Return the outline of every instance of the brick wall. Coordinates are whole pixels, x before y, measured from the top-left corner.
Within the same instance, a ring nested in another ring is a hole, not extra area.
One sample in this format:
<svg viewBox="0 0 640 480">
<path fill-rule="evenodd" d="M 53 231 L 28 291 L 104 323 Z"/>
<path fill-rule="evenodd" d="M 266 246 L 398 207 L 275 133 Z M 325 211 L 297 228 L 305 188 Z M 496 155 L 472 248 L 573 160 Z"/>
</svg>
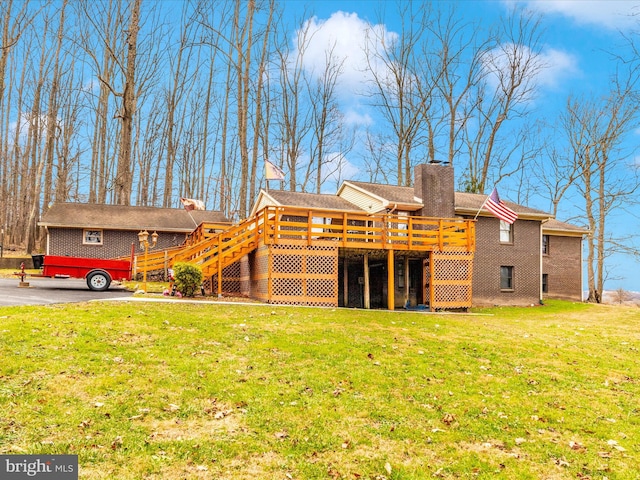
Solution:
<svg viewBox="0 0 640 480">
<path fill-rule="evenodd" d="M 569 237 L 554 235 L 549 235 L 549 250 L 547 255 L 543 255 L 543 273 L 548 275 L 548 293 L 544 294 L 544 298 L 557 298 L 578 301 L 582 301 L 582 268 L 581 257 L 582 241 L 581 237 Z"/>
<path fill-rule="evenodd" d="M 499 219 L 492 217 L 479 217 L 476 226 L 476 248 L 473 267 L 473 305 L 519 305 L 538 304 L 540 300 L 540 284 L 541 278 L 540 265 L 541 243 L 540 221 L 518 220 L 512 225 L 513 244 L 501 244 L 499 234 L 500 226 Z M 513 266 L 513 291 L 502 291 L 500 287 L 500 266 Z"/>
<path fill-rule="evenodd" d="M 131 251 L 131 245 L 135 244 L 136 254 L 140 253 L 137 231 L 103 230 L 103 245 L 83 245 L 83 229 L 53 228 L 49 227 L 48 232 L 48 250 L 46 254 L 106 259 L 129 255 Z M 185 239 L 185 234 L 177 232 L 158 232 L 159 235 L 156 250 L 182 244 Z"/>
</svg>

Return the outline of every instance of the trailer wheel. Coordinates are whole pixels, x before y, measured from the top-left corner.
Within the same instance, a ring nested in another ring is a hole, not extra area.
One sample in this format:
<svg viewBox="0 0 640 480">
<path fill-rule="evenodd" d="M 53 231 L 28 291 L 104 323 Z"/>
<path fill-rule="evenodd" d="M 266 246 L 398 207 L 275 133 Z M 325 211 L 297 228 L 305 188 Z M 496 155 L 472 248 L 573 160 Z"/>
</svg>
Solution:
<svg viewBox="0 0 640 480">
<path fill-rule="evenodd" d="M 86 278 L 89 289 L 93 291 L 104 291 L 108 289 L 110 285 L 111 281 L 111 277 L 106 271 L 96 270 L 89 273 Z"/>
</svg>

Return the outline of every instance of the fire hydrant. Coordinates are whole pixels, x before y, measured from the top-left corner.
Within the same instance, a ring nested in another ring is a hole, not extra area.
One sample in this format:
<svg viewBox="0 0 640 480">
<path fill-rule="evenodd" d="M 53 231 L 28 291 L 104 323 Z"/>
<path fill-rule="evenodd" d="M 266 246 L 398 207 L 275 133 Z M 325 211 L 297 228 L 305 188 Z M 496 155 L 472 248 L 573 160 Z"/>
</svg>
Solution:
<svg viewBox="0 0 640 480">
<path fill-rule="evenodd" d="M 25 282 L 25 276 L 26 278 L 27 274 L 25 271 L 25 263 L 21 262 L 20 268 L 20 272 L 15 272 L 14 274 L 20 277 L 19 287 L 29 287 L 29 282 Z"/>
</svg>

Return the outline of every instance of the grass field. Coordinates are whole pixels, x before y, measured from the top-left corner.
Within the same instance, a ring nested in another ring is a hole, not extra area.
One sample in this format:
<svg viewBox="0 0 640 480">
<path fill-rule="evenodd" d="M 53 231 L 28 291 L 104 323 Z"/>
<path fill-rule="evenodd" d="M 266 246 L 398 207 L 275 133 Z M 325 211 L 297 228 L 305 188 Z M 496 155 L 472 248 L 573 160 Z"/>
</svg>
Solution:
<svg viewBox="0 0 640 480">
<path fill-rule="evenodd" d="M 0 453 L 66 453 L 79 455 L 80 479 L 374 479 L 468 478 L 473 479 L 637 479 L 640 462 L 640 308 L 550 302 L 542 307 L 477 310 L 472 314 L 438 314 L 246 305 L 132 302 L 0 308 Z"/>
</svg>

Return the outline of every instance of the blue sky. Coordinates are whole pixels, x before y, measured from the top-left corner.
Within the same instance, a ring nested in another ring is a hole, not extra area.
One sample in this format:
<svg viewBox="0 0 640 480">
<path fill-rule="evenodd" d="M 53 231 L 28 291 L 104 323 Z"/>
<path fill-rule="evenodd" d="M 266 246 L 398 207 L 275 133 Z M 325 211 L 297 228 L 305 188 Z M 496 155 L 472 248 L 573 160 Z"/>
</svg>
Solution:
<svg viewBox="0 0 640 480">
<path fill-rule="evenodd" d="M 608 92 L 610 79 L 615 69 L 614 54 L 629 55 L 623 36 L 639 35 L 640 29 L 640 1 L 626 1 L 536 0 L 517 2 L 509 0 L 483 1 L 464 0 L 455 2 L 442 0 L 431 4 L 440 10 L 454 6 L 463 15 L 464 20 L 485 28 L 491 25 L 510 8 L 516 6 L 528 8 L 540 14 L 542 23 L 541 56 L 546 66 L 538 79 L 539 86 L 538 95 L 530 107 L 532 121 L 541 119 L 553 122 L 565 106 L 567 98 L 571 95 L 601 96 Z M 375 114 L 353 94 L 362 86 L 363 75 L 358 66 L 361 59 L 365 28 L 373 24 L 386 35 L 393 35 L 399 30 L 398 19 L 394 16 L 395 1 L 383 2 L 356 0 L 306 2 L 295 0 L 284 0 L 285 14 L 293 19 L 308 18 L 316 34 L 308 49 L 318 52 L 309 56 L 307 68 L 313 68 L 313 58 L 323 59 L 322 53 L 330 38 L 337 40 L 338 54 L 348 59 L 341 86 L 345 111 L 352 116 L 352 121 L 370 125 L 376 122 Z M 640 260 L 628 255 L 615 255 L 607 260 L 607 290 L 621 288 L 640 292 Z M 617 237 L 630 236 L 636 246 L 640 245 L 639 215 L 630 207 L 619 211 L 610 218 L 610 233 Z M 580 216 L 580 204 L 569 197 L 561 204 L 557 219 L 570 220 Z M 640 152 L 634 151 L 640 136 L 640 128 L 627 139 L 629 162 L 639 164 Z M 360 168 L 355 158 L 347 158 L 346 178 L 358 177 Z M 529 206 L 550 211 L 548 200 L 533 197 L 528 200 Z M 499 187 L 502 196 L 511 200 L 515 187 L 506 182 Z M 381 4 L 385 12 L 380 16 Z"/>
</svg>

